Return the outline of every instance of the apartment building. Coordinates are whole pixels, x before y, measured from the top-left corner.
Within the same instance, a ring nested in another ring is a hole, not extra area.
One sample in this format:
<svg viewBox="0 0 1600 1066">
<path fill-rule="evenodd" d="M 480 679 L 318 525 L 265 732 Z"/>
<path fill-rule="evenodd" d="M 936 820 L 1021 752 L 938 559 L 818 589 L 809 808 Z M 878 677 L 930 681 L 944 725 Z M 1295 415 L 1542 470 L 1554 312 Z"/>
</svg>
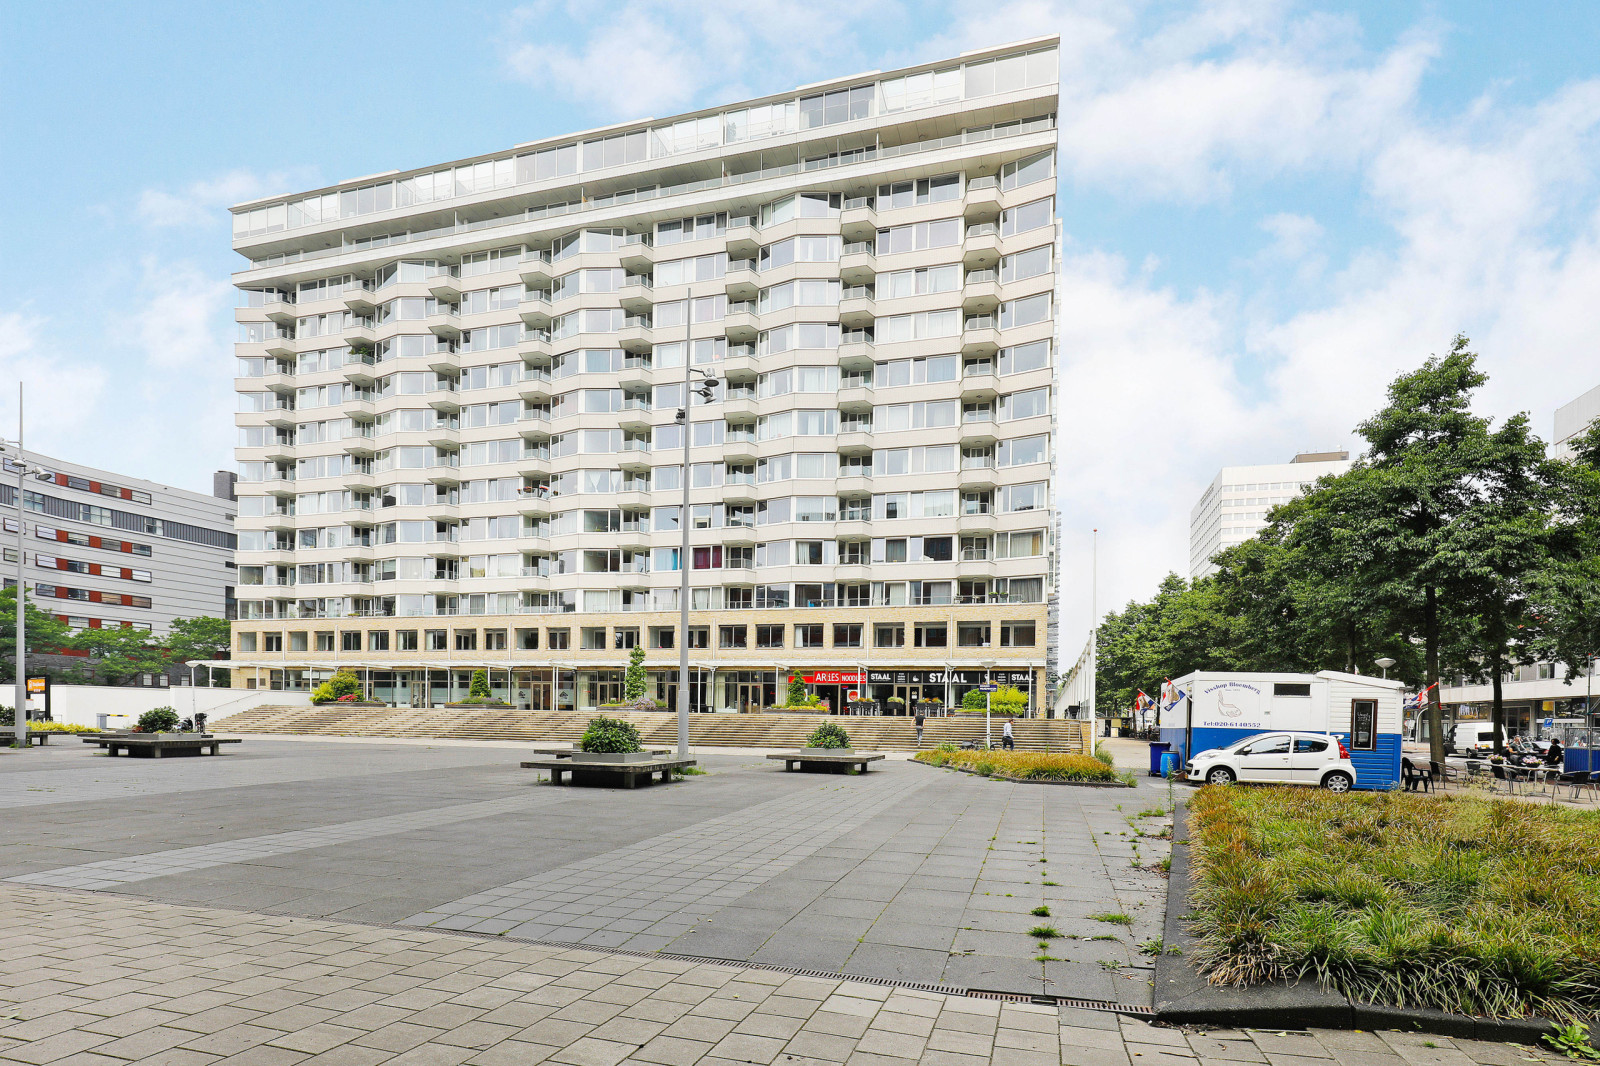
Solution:
<svg viewBox="0 0 1600 1066">
<path fill-rule="evenodd" d="M 234 684 L 306 689 L 341 666 L 357 670 L 377 698 L 421 707 L 462 697 L 473 670 L 487 670 L 496 694 L 529 708 L 589 708 L 618 698 L 630 650 L 643 645 L 654 695 L 676 705 L 681 567 L 690 567 L 692 705 L 709 712 L 773 706 L 795 673 L 837 710 L 854 693 L 894 710 L 931 697 L 948 702 L 988 678 L 1043 695 L 1055 662 L 1054 339 L 1056 38 L 1046 38 L 678 116 L 519 145 L 509 151 L 235 206 L 234 248 L 250 261 L 238 274 L 240 612 L 235 631 Z M 715 379 L 707 402 L 684 388 L 690 371 Z"/>
<path fill-rule="evenodd" d="M 1559 458 L 1570 458 L 1573 453 L 1573 441 L 1600 417 L 1600 386 L 1596 386 L 1568 403 L 1556 409 L 1553 421 L 1553 454 Z"/>
<path fill-rule="evenodd" d="M 1346 472 L 1351 466 L 1348 451 L 1299 453 L 1288 464 L 1266 464 L 1223 468 L 1191 510 L 1190 571 L 1193 581 L 1209 575 L 1217 570 L 1212 560 L 1218 553 L 1253 538 L 1265 525 L 1270 508 L 1290 501 L 1321 476 Z"/>
<path fill-rule="evenodd" d="M 23 571 L 28 597 L 41 609 L 55 614 L 74 628 L 131 627 L 163 633 L 174 619 L 202 616 L 231 617 L 235 590 L 233 501 L 83 466 L 28 451 L 23 458 L 44 475 L 25 477 L 23 501 Z M 17 548 L 16 467 L 11 454 L 4 458 L 0 500 L 4 528 L 3 567 L 6 588 L 16 583 Z"/>
</svg>

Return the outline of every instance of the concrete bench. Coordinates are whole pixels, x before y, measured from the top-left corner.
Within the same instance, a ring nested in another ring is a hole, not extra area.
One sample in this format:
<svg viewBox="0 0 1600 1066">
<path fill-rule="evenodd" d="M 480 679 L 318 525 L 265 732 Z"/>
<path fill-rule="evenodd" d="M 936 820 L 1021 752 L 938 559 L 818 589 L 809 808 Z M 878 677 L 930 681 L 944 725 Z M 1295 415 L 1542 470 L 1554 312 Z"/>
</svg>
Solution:
<svg viewBox="0 0 1600 1066">
<path fill-rule="evenodd" d="M 574 753 L 581 753 L 581 749 L 574 742 L 563 745 L 533 745 L 528 749 L 537 754 L 546 755 L 559 759 L 571 758 Z M 673 754 L 674 749 L 665 748 L 661 749 L 643 749 L 656 756 L 667 756 Z"/>
<path fill-rule="evenodd" d="M 131 757 L 135 752 L 147 753 L 151 758 L 161 758 L 165 752 L 187 752 L 220 754 L 220 745 L 242 743 L 241 738 L 224 738 L 211 735 L 187 734 L 133 734 L 107 737 L 102 745 L 113 758 L 120 751 Z"/>
<path fill-rule="evenodd" d="M 655 774 L 660 773 L 662 783 L 670 782 L 672 770 L 695 766 L 695 759 L 658 758 L 629 762 L 602 763 L 576 762 L 568 755 L 520 762 L 521 768 L 548 770 L 552 784 L 560 785 L 564 775 L 573 775 L 573 784 L 577 784 L 577 776 L 619 778 L 624 788 L 634 789 L 642 776 L 647 784 Z"/>
<path fill-rule="evenodd" d="M 814 752 L 807 751 L 767 754 L 766 759 L 784 761 L 786 772 L 798 769 L 802 771 L 823 770 L 839 773 L 855 767 L 865 774 L 868 770 L 868 764 L 885 758 L 884 754 L 864 753 L 843 749 L 825 749 Z"/>
</svg>

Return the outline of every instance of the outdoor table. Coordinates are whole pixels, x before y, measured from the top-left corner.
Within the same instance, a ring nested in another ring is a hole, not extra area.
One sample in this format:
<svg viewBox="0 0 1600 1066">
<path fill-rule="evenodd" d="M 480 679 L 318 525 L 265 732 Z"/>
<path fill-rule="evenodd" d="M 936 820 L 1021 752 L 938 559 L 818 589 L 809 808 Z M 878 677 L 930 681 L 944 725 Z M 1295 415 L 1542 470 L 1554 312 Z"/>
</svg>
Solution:
<svg viewBox="0 0 1600 1066">
<path fill-rule="evenodd" d="M 658 772 L 662 783 L 669 783 L 673 770 L 695 766 L 695 760 L 656 757 L 645 761 L 610 763 L 575 762 L 570 756 L 524 761 L 519 764 L 523 768 L 549 771 L 552 785 L 561 785 L 563 776 L 571 776 L 571 784 L 576 784 L 580 776 L 589 780 L 604 778 L 620 781 L 622 788 L 634 789 L 642 776 L 648 784 Z"/>
</svg>

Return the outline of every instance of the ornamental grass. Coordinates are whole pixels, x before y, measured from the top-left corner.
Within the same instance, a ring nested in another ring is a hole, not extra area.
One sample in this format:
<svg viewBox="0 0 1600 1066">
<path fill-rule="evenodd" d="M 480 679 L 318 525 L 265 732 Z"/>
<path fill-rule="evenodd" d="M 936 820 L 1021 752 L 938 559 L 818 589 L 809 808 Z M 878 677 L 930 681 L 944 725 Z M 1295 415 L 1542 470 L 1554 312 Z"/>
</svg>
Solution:
<svg viewBox="0 0 1600 1066">
<path fill-rule="evenodd" d="M 1115 782 L 1119 779 L 1114 769 L 1098 759 L 1081 754 L 964 750 L 932 750 L 918 753 L 915 760 L 937 766 L 946 766 L 969 771 L 983 775 L 1016 778 L 1095 782 Z"/>
<path fill-rule="evenodd" d="M 1190 801 L 1192 930 L 1200 942 L 1194 963 L 1214 984 L 1253 985 L 1279 979 L 1314 979 L 1360 1002 L 1508 1018 L 1536 1015 L 1567 1022 L 1593 1022 L 1600 1011 L 1600 813 L 1476 797 L 1439 798 L 1396 792 L 1335 795 L 1311 788 L 1210 788 L 1200 789 Z"/>
</svg>

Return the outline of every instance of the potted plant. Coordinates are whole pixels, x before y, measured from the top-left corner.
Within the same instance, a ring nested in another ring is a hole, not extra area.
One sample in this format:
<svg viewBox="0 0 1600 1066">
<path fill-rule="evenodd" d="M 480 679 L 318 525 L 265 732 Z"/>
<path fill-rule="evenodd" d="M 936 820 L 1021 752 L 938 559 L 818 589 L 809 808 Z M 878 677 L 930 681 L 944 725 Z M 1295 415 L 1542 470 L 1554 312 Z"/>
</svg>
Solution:
<svg viewBox="0 0 1600 1066">
<path fill-rule="evenodd" d="M 580 749 L 570 757 L 575 764 L 615 764 L 650 761 L 652 753 L 642 750 L 637 729 L 629 722 L 600 715 L 590 720 L 579 745 Z"/>
<path fill-rule="evenodd" d="M 362 694 L 362 683 L 355 673 L 347 669 L 339 669 L 327 680 L 314 689 L 310 698 L 312 703 L 317 705 L 336 703 L 347 706 L 351 705 L 366 706 L 383 706 L 382 702 L 365 699 Z"/>
<path fill-rule="evenodd" d="M 493 696 L 485 669 L 473 672 L 469 685 L 469 692 L 466 700 L 448 703 L 446 707 L 510 707 L 511 705 L 505 701 Z"/>
<path fill-rule="evenodd" d="M 167 706 L 150 709 L 143 713 L 138 720 L 135 731 L 143 733 L 161 733 L 178 731 L 180 724 L 179 716 L 173 707 Z"/>
</svg>

